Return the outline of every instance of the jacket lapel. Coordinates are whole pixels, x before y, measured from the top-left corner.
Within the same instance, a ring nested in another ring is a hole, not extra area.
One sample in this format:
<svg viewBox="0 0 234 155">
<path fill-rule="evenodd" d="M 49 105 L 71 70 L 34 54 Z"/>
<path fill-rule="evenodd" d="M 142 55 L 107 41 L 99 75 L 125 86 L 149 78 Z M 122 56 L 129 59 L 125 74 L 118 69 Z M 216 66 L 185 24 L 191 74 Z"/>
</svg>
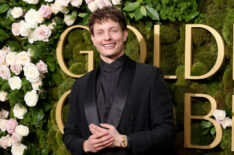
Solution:
<svg viewBox="0 0 234 155">
<path fill-rule="evenodd" d="M 117 87 L 115 92 L 115 96 L 110 110 L 109 115 L 107 119 L 107 123 L 112 125 L 116 127 L 117 128 L 119 124 L 122 114 L 126 101 L 128 95 L 131 87 L 135 71 L 135 69 L 136 63 L 130 59 L 128 57 L 128 59 L 120 74 L 117 84 Z"/>
<path fill-rule="evenodd" d="M 90 75 L 88 81 L 85 98 L 84 104 L 84 108 L 86 117 L 88 124 L 94 123 L 93 124 L 99 125 L 99 117 L 97 109 L 96 100 L 96 83 L 97 75 L 99 68 L 98 68 L 91 72 L 90 71 Z"/>
</svg>

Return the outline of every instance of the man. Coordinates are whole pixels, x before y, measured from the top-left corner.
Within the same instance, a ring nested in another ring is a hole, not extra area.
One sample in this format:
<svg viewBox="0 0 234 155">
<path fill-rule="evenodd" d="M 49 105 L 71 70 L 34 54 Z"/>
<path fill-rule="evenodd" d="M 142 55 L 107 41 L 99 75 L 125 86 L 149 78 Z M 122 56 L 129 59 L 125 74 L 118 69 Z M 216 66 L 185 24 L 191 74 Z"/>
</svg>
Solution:
<svg viewBox="0 0 234 155">
<path fill-rule="evenodd" d="M 100 54 L 101 62 L 99 67 L 83 76 L 76 81 L 73 86 L 69 98 L 70 108 L 67 121 L 65 125 L 63 140 L 68 150 L 74 155 L 90 154 L 94 153 L 104 155 L 129 155 L 133 154 L 150 155 L 166 152 L 172 149 L 173 140 L 175 131 L 172 105 L 167 87 L 165 85 L 162 72 L 158 68 L 148 65 L 134 62 L 124 54 L 124 45 L 128 35 L 126 23 L 123 15 L 120 11 L 112 7 L 105 7 L 94 12 L 91 16 L 89 22 L 89 27 L 93 43 Z"/>
</svg>

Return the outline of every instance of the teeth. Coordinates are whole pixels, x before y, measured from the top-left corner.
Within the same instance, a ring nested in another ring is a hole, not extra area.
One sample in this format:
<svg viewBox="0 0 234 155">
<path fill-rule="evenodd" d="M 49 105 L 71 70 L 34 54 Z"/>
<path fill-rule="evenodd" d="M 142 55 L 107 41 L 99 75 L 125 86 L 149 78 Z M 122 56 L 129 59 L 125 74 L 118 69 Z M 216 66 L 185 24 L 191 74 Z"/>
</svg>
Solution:
<svg viewBox="0 0 234 155">
<path fill-rule="evenodd" d="M 114 45 L 112 44 L 106 44 L 104 46 L 106 47 L 110 47 Z"/>
</svg>

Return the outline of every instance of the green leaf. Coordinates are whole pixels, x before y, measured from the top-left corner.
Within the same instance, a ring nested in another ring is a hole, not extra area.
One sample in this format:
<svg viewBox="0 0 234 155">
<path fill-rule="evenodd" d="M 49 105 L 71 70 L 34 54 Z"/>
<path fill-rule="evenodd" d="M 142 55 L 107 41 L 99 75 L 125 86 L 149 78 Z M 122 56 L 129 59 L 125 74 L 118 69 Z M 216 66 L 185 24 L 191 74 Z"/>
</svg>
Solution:
<svg viewBox="0 0 234 155">
<path fill-rule="evenodd" d="M 216 132 L 215 127 L 212 127 L 210 131 L 211 135 L 214 135 Z"/>
<path fill-rule="evenodd" d="M 132 2 L 134 3 L 127 3 L 125 7 L 122 9 L 128 12 L 131 11 L 135 10 L 141 5 L 137 2 Z"/>
<path fill-rule="evenodd" d="M 135 15 L 134 11 L 133 13 L 129 13 L 130 18 L 132 19 Z"/>
<path fill-rule="evenodd" d="M 4 13 L 11 7 L 7 4 L 4 4 L 0 5 L 0 14 Z"/>
<path fill-rule="evenodd" d="M 78 16 L 84 18 L 86 16 L 87 16 L 88 13 L 79 13 Z"/>
<path fill-rule="evenodd" d="M 88 23 L 89 18 L 89 14 L 87 14 L 83 19 L 83 25 L 87 25 Z"/>
<path fill-rule="evenodd" d="M 203 136 L 209 133 L 210 128 L 208 128 L 204 130 L 200 133 L 203 135 Z"/>
<path fill-rule="evenodd" d="M 143 13 L 142 15 L 140 8 L 137 8 L 135 12 L 135 17 L 136 21 L 142 18 L 143 17 Z"/>
<path fill-rule="evenodd" d="M 157 11 L 151 7 L 147 5 L 146 6 L 147 12 L 148 16 L 149 16 L 154 20 L 159 20 L 159 15 Z"/>
<path fill-rule="evenodd" d="M 10 39 L 10 35 L 4 31 L 5 30 L 0 29 L 0 41 L 3 41 L 8 39 L 9 37 Z"/>
<path fill-rule="evenodd" d="M 142 15 L 147 16 L 147 12 L 144 6 L 141 6 L 140 9 Z"/>
<path fill-rule="evenodd" d="M 212 125 L 212 123 L 208 121 L 202 121 L 201 124 L 202 128 L 210 128 Z"/>
</svg>

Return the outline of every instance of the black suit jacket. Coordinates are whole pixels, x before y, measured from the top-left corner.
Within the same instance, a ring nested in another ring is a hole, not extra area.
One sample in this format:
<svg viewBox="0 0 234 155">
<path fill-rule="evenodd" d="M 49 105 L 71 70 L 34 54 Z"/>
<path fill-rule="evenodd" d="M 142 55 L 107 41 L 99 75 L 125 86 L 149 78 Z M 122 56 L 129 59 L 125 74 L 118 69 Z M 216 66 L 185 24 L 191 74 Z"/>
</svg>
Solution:
<svg viewBox="0 0 234 155">
<path fill-rule="evenodd" d="M 165 84 L 163 75 L 160 69 L 150 65 L 138 63 L 128 59 L 120 75 L 117 86 L 117 91 L 115 92 L 115 96 L 107 121 L 107 123 L 114 125 L 120 133 L 128 136 L 130 140 L 130 148 L 125 149 L 117 148 L 106 148 L 97 154 L 122 155 L 140 154 L 145 155 L 152 155 L 170 150 L 171 152 L 175 131 L 172 103 L 168 90 Z M 99 67 L 78 79 L 74 84 L 69 97 L 70 108 L 68 114 L 68 118 L 64 130 L 63 141 L 69 151 L 74 155 L 80 155 L 84 154 L 82 147 L 84 141 L 92 134 L 89 130 L 88 125 L 92 123 L 99 125 L 99 119 L 96 102 L 96 80 Z"/>
</svg>

